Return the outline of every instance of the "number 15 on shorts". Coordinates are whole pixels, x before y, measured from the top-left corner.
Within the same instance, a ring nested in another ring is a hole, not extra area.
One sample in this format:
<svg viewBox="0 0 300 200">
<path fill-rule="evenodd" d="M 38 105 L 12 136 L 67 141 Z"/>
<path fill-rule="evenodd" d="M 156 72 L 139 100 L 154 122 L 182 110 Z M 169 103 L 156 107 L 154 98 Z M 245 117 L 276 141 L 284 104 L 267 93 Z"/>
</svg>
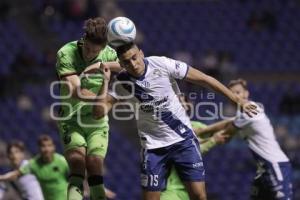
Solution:
<svg viewBox="0 0 300 200">
<path fill-rule="evenodd" d="M 141 185 L 145 187 L 150 186 L 150 187 L 153 186 L 158 186 L 158 175 L 151 175 L 153 174 L 149 175 L 141 174 Z"/>
</svg>

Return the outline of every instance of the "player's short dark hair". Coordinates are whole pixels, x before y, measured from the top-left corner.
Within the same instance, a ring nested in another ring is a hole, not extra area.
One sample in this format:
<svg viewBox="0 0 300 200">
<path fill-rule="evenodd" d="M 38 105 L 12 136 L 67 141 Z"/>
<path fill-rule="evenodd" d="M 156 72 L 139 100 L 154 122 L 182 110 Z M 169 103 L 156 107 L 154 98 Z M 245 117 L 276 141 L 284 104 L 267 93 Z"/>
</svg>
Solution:
<svg viewBox="0 0 300 200">
<path fill-rule="evenodd" d="M 135 47 L 137 47 L 137 46 L 134 42 L 130 42 L 130 43 L 125 44 L 116 48 L 117 56 L 119 57 L 123 54 L 127 52 L 129 50 Z"/>
<path fill-rule="evenodd" d="M 49 135 L 43 134 L 44 135 L 40 135 L 38 139 L 38 146 L 41 146 L 43 142 L 47 141 L 51 141 L 53 144 L 53 140 Z"/>
<path fill-rule="evenodd" d="M 87 20 L 84 22 L 84 26 L 83 28 L 85 32 L 84 35 L 85 38 L 93 43 L 101 45 L 106 45 L 107 41 L 107 24 L 104 18 L 98 17 L 96 18 L 91 18 Z"/>
<path fill-rule="evenodd" d="M 236 85 L 240 85 L 245 89 L 247 90 L 247 81 L 241 78 L 233 80 L 231 80 L 228 85 L 228 88 L 231 88 L 235 86 Z"/>
<path fill-rule="evenodd" d="M 16 148 L 20 150 L 21 152 L 25 152 L 26 149 L 24 143 L 21 141 L 14 141 L 10 143 L 7 145 L 6 151 L 8 155 L 11 151 L 13 149 L 11 148 Z"/>
</svg>

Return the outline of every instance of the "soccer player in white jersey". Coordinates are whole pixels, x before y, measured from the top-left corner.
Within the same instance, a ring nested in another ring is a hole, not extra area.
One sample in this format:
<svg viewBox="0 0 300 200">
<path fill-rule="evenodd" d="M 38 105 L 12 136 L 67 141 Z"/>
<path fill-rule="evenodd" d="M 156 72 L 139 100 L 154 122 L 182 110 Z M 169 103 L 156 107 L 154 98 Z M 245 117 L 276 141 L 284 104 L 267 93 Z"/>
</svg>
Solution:
<svg viewBox="0 0 300 200">
<path fill-rule="evenodd" d="M 238 111 L 237 116 L 233 119 L 219 122 L 211 125 L 204 129 L 202 129 L 200 134 L 222 130 L 226 130 L 226 133 L 231 135 L 236 133 L 247 141 L 249 147 L 254 156 L 254 157 L 257 162 L 257 173 L 253 183 L 253 187 L 251 195 L 251 199 L 260 200 L 292 200 L 292 184 L 291 180 L 292 170 L 288 157 L 284 154 L 275 138 L 274 131 L 269 119 L 265 113 L 263 107 L 258 107 L 259 113 L 251 119 L 246 115 Z M 240 98 L 250 102 L 249 97 L 249 92 L 247 88 L 247 82 L 241 78 L 230 82 L 228 86 L 232 92 Z"/>
<path fill-rule="evenodd" d="M 43 194 L 39 183 L 36 177 L 32 174 L 28 174 L 26 175 L 20 176 L 19 178 L 13 181 L 11 181 L 13 188 L 15 188 L 20 195 L 22 199 L 27 200 L 43 200 Z M 9 160 L 11 164 L 14 169 L 18 169 L 28 163 L 28 160 L 25 159 L 25 147 L 23 143 L 19 141 L 18 141 L 8 144 L 7 149 L 7 153 Z"/>
<path fill-rule="evenodd" d="M 233 103 L 241 105 L 246 113 L 250 115 L 255 113 L 256 106 L 241 101 L 228 89 L 218 81 L 189 66 L 185 63 L 168 58 L 154 56 L 145 58 L 142 51 L 133 43 L 130 43 L 117 48 L 117 52 L 120 64 L 125 70 L 121 72 L 116 76 L 116 80 L 111 92 L 108 92 L 108 87 L 110 72 L 108 67 L 102 64 L 102 68 L 105 78 L 102 89 L 98 92 L 98 102 L 93 108 L 93 113 L 95 118 L 101 118 L 112 108 L 113 104 L 123 99 L 130 103 L 135 110 L 138 130 L 142 147 L 141 180 L 141 184 L 143 188 L 143 200 L 160 200 L 160 192 L 165 186 L 168 170 L 173 166 L 175 167 L 182 181 L 183 181 L 192 200 L 206 200 L 205 184 L 204 180 L 205 174 L 202 158 L 199 149 L 199 143 L 192 129 L 190 120 L 172 88 L 172 83 L 174 79 L 184 79 L 195 84 L 202 85 L 208 85 L 216 91 L 228 97 Z"/>
</svg>

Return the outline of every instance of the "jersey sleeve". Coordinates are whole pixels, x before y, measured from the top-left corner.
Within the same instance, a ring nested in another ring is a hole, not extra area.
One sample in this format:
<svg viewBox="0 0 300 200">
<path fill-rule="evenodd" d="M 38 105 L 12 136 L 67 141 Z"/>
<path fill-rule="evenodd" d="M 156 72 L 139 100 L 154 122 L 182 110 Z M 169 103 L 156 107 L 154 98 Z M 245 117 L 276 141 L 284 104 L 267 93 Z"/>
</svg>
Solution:
<svg viewBox="0 0 300 200">
<path fill-rule="evenodd" d="M 112 49 L 109 49 L 108 53 L 107 54 L 107 58 L 108 60 L 106 61 L 118 61 L 118 59 L 116 51 Z"/>
<path fill-rule="evenodd" d="M 28 162 L 28 163 L 20 167 L 19 170 L 21 173 L 23 175 L 32 173 L 31 170 L 31 162 Z"/>
<path fill-rule="evenodd" d="M 165 60 L 164 60 L 166 68 L 167 71 L 170 76 L 176 79 L 182 79 L 186 77 L 189 67 L 187 64 L 181 61 L 176 60 L 168 58 L 165 57 Z"/>
<path fill-rule="evenodd" d="M 59 77 L 61 77 L 67 75 L 75 74 L 77 73 L 72 63 L 70 56 L 68 55 L 63 51 L 58 51 L 57 54 L 56 70 Z"/>
<path fill-rule="evenodd" d="M 109 62 L 118 61 L 118 59 L 117 54 L 115 50 L 108 46 L 107 45 L 101 54 L 102 58 L 101 60 L 104 62 Z"/>
</svg>

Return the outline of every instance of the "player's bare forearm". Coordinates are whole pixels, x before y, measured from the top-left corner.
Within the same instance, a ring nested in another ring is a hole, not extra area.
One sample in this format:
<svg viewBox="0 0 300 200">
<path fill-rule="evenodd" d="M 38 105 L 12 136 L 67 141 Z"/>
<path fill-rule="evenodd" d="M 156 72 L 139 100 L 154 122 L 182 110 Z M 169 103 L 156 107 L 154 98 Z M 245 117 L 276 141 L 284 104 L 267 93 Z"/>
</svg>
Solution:
<svg viewBox="0 0 300 200">
<path fill-rule="evenodd" d="M 238 132 L 238 128 L 237 127 L 233 125 L 233 121 L 231 121 L 231 122 L 227 124 L 225 129 L 224 130 L 224 134 L 228 135 L 228 136 L 232 137 Z"/>
<path fill-rule="evenodd" d="M 63 82 L 64 80 L 66 85 L 67 82 L 67 86 L 68 90 L 72 97 L 85 102 L 95 102 L 96 100 L 96 94 L 89 90 L 81 87 L 80 78 L 76 75 L 71 75 L 63 78 L 62 77 Z"/>
<path fill-rule="evenodd" d="M 85 102 L 95 102 L 96 100 L 96 94 L 87 89 L 81 88 L 79 86 L 73 94 L 72 97 L 73 97 Z"/>
<path fill-rule="evenodd" d="M 205 135 L 212 135 L 217 132 L 221 130 L 226 129 L 227 126 L 232 123 L 233 119 L 225 119 L 227 120 L 223 120 L 207 126 L 208 127 L 202 128 L 195 128 L 194 131 L 197 135 L 201 137 Z"/>
<path fill-rule="evenodd" d="M 104 77 L 103 84 L 97 95 L 96 102 L 96 103 L 93 107 L 93 117 L 96 119 L 102 118 L 103 117 L 109 112 L 112 107 L 112 106 L 115 101 L 112 96 L 111 97 L 108 93 L 108 88 L 110 77 L 110 70 L 107 66 L 103 65 L 102 67 L 104 75 Z"/>
<path fill-rule="evenodd" d="M 97 95 L 97 98 L 96 103 L 93 107 L 93 115 L 95 119 L 98 119 L 104 117 L 108 112 L 107 100 L 108 90 L 108 86 L 109 82 L 108 80 L 104 80 L 102 87 L 99 91 Z"/>
<path fill-rule="evenodd" d="M 231 100 L 231 102 L 235 103 L 236 104 L 240 104 L 240 100 L 238 99 L 236 95 L 235 95 L 225 86 L 220 82 L 214 78 L 205 74 L 200 71 L 195 69 L 195 68 L 190 67 L 186 77 L 186 80 L 195 84 L 203 86 L 204 85 L 211 88 L 215 91 L 222 94 Z"/>
<path fill-rule="evenodd" d="M 205 74 L 191 67 L 188 70 L 187 77 L 186 75 L 186 80 L 195 84 L 201 85 L 205 85 L 212 88 L 214 90 L 224 95 L 231 100 L 231 102 L 235 104 L 240 107 L 242 111 L 246 113 L 249 117 L 252 117 L 258 113 L 257 106 L 254 104 L 248 101 L 239 98 L 235 95 L 226 87 L 221 83 L 212 77 Z"/>
<path fill-rule="evenodd" d="M 15 180 L 21 175 L 20 171 L 16 170 L 14 171 L 12 171 L 2 175 L 0 175 L 0 181 L 11 181 Z"/>
<path fill-rule="evenodd" d="M 106 62 L 108 63 L 104 63 L 108 65 L 109 69 L 113 72 L 117 72 L 117 73 L 123 70 L 124 69 L 120 66 L 119 62 Z"/>
<path fill-rule="evenodd" d="M 85 74 L 89 74 L 98 73 L 99 71 L 100 66 L 101 62 L 97 62 L 93 64 L 85 68 L 86 69 L 82 72 Z"/>
</svg>

